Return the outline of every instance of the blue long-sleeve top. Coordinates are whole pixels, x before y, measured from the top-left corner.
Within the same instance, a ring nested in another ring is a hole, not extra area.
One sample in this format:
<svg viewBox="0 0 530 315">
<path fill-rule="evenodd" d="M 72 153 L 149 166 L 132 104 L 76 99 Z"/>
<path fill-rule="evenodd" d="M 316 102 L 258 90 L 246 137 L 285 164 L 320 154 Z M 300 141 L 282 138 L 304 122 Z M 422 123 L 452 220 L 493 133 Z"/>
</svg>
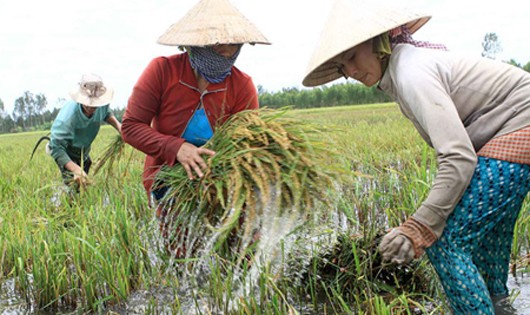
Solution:
<svg viewBox="0 0 530 315">
<path fill-rule="evenodd" d="M 72 100 L 66 103 L 61 109 L 52 126 L 51 130 L 50 145 L 51 155 L 60 167 L 62 167 L 73 159 L 80 160 L 83 154 L 83 160 L 87 158 L 93 141 L 99 132 L 101 123 L 107 120 L 110 117 L 109 104 L 98 108 L 90 118 L 83 114 L 82 105 Z"/>
</svg>

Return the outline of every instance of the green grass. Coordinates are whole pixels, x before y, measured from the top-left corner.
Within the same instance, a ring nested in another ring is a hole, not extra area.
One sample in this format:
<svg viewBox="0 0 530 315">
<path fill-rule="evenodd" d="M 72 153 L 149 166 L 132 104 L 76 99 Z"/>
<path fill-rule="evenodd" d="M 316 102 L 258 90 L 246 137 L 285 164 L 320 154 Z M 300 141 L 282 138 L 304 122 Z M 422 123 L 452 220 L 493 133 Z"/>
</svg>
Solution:
<svg viewBox="0 0 530 315">
<path fill-rule="evenodd" d="M 122 158 L 113 161 L 111 170 L 91 174 L 94 184 L 75 199 L 70 199 L 62 190 L 62 181 L 57 167 L 41 146 L 30 163 L 29 158 L 35 142 L 47 132 L 0 135 L 0 281 L 13 280 L 17 294 L 37 311 L 56 312 L 70 310 L 89 313 L 102 313 L 112 310 L 124 310 L 133 294 L 143 293 L 146 314 L 172 313 L 189 314 L 191 310 L 199 310 L 204 314 L 218 312 L 226 314 L 418 314 L 447 314 L 442 292 L 432 269 L 424 257 L 405 268 L 382 268 L 376 248 L 379 239 L 387 225 L 395 226 L 416 210 L 428 191 L 436 170 L 434 152 L 427 147 L 409 122 L 404 119 L 394 103 L 365 106 L 351 106 L 288 111 L 288 116 L 324 126 L 329 129 L 328 134 L 348 172 L 348 179 L 341 183 L 341 196 L 336 200 L 338 212 L 344 214 L 344 231 L 325 222 L 317 236 L 303 230 L 281 249 L 279 268 L 264 265 L 256 272 L 249 264 L 243 277 L 228 261 L 214 255 L 204 274 L 190 273 L 164 252 L 153 210 L 148 207 L 146 195 L 141 182 L 144 155 L 128 146 L 123 147 Z M 529 214 L 530 206 L 526 202 L 517 225 L 512 255 L 513 267 L 527 273 L 530 227 Z M 116 137 L 116 132 L 109 126 L 104 126 L 94 144 L 91 156 L 96 163 Z M 339 241 L 332 243 L 325 241 L 334 237 Z M 325 245 L 332 245 L 325 251 L 318 251 Z"/>
</svg>

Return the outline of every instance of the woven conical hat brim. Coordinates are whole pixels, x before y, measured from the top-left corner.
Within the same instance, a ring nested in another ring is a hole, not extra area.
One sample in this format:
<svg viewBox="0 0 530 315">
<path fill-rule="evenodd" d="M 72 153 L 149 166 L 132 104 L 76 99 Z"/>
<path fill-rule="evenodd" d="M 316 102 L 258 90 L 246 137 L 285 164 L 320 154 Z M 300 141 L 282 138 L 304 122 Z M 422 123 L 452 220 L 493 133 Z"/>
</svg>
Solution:
<svg viewBox="0 0 530 315">
<path fill-rule="evenodd" d="M 244 16 L 227 0 L 200 0 L 183 18 L 173 25 L 159 38 L 157 42 L 163 45 L 178 46 L 203 46 L 219 44 L 242 44 L 247 43 L 270 44 L 266 37 Z"/>
<path fill-rule="evenodd" d="M 376 36 L 402 25 L 406 25 L 413 34 L 430 19 L 429 15 L 401 8 L 381 7 L 376 7 L 365 2 L 354 2 L 346 0 L 337 0 L 334 4 L 330 14 L 323 30 L 317 46 L 309 63 L 302 84 L 308 87 L 319 86 L 344 76 L 339 72 L 336 64 L 328 63 L 331 59 L 348 50 Z"/>
</svg>

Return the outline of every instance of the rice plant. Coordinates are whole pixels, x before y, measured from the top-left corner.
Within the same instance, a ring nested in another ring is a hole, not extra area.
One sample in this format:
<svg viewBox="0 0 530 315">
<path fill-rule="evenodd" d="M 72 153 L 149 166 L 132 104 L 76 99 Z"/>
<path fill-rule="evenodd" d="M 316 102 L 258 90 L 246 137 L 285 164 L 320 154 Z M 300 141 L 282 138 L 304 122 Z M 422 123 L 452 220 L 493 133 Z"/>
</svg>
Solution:
<svg viewBox="0 0 530 315">
<path fill-rule="evenodd" d="M 94 176 L 97 172 L 98 174 L 100 170 L 104 170 L 107 177 L 111 175 L 116 163 L 120 161 L 123 157 L 125 153 L 126 144 L 123 140 L 120 134 L 117 134 L 107 146 L 104 151 L 98 159 L 93 169 Z"/>
<path fill-rule="evenodd" d="M 171 258 L 164 249 L 154 209 L 149 207 L 141 179 L 145 154 L 125 146 L 121 157 L 106 162 L 118 176 L 107 176 L 105 167 L 92 174 L 93 184 L 80 196 L 71 199 L 64 191 L 60 173 L 52 158 L 39 149 L 30 163 L 28 159 L 37 140 L 47 132 L 0 135 L 0 278 L 3 292 L 0 307 L 4 313 L 66 313 L 173 314 L 281 315 L 286 314 L 449 314 L 441 289 L 430 265 L 424 258 L 403 268 L 381 264 L 377 250 L 378 238 L 388 228 L 400 224 L 422 201 L 435 174 L 435 156 L 393 104 L 363 106 L 259 112 L 260 126 L 248 117 L 245 123 L 253 128 L 250 134 L 242 128 L 233 130 L 234 138 L 207 145 L 219 153 L 208 161 L 209 171 L 204 180 L 189 181 L 183 173 L 183 188 L 196 190 L 188 209 L 199 213 L 183 227 L 203 226 L 196 233 L 196 241 L 204 241 L 203 252 L 189 253 L 194 262 L 201 261 L 194 256 L 206 256 L 197 273 L 182 275 L 187 264 Z M 519 302 L 518 312 L 525 314 L 528 287 L 524 285 L 529 269 L 529 204 L 526 200 L 517 223 L 511 261 L 511 276 L 521 280 L 521 286 L 512 291 L 511 301 Z M 93 145 L 91 155 L 97 158 L 105 156 L 105 150 L 117 137 L 111 126 L 103 126 Z M 258 252 L 262 249 L 267 253 L 277 252 L 275 265 L 261 264 Z M 229 147 L 243 145 L 250 137 L 255 137 L 240 155 L 230 153 Z M 323 184 L 306 198 L 298 187 L 311 190 L 314 184 Z M 320 156 L 313 166 L 316 171 L 304 173 L 310 159 Z M 246 226 L 247 216 L 256 218 L 258 234 L 254 234 L 254 225 Z M 248 171 L 257 158 L 263 174 Z M 281 125 L 273 128 L 273 134 L 258 131 L 274 123 Z M 239 183 L 232 168 L 241 167 Z M 229 246 L 213 246 L 222 240 L 221 233 Z M 256 205 L 254 214 L 245 211 L 252 204 Z M 174 174 L 169 177 L 180 183 L 180 178 Z M 279 203 L 289 206 L 273 209 Z M 249 243 L 237 243 L 249 237 Z M 312 145 L 303 146 L 307 138 Z M 239 199 L 232 194 L 240 192 Z"/>
<path fill-rule="evenodd" d="M 200 251 L 204 254 L 216 253 L 227 259 L 237 258 L 241 262 L 249 249 L 259 238 L 262 221 L 267 212 L 273 209 L 276 216 L 289 218 L 301 224 L 311 217 L 325 215 L 321 210 L 333 203 L 333 195 L 340 172 L 337 164 L 340 159 L 331 142 L 324 139 L 323 127 L 304 121 L 286 117 L 286 111 L 263 109 L 259 111 L 246 111 L 238 113 L 217 130 L 213 137 L 204 145 L 217 153 L 207 160 L 208 167 L 203 177 L 197 180 L 189 180 L 183 166 L 165 167 L 159 172 L 155 181 L 168 188 L 165 201 L 172 248 L 186 249 L 186 257 L 191 258 Z M 202 243 L 198 238 L 210 240 L 208 244 Z"/>
</svg>

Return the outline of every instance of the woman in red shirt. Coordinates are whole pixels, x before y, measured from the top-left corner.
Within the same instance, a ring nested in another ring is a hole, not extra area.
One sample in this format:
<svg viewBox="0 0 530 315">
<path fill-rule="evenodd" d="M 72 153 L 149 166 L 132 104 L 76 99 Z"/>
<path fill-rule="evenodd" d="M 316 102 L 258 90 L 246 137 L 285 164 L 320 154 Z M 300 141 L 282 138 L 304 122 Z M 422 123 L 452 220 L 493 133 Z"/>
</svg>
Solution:
<svg viewBox="0 0 530 315">
<path fill-rule="evenodd" d="M 218 125 L 223 123 L 232 115 L 243 110 L 259 108 L 257 90 L 250 76 L 241 71 L 233 65 L 244 43 L 269 44 L 268 39 L 234 7 L 226 0 L 201 1 L 179 21 L 173 25 L 159 38 L 158 43 L 183 47 L 186 52 L 167 57 L 158 57 L 152 60 L 138 80 L 129 99 L 122 125 L 123 137 L 126 142 L 146 154 L 143 178 L 144 186 L 149 196 L 157 201 L 163 197 L 164 191 L 153 189 L 153 178 L 163 164 L 171 166 L 181 162 L 191 180 L 196 176 L 201 177 L 206 164 L 201 155 L 215 155 L 213 151 L 201 147 L 212 135 Z"/>
<path fill-rule="evenodd" d="M 202 147 L 212 136 L 218 126 L 222 124 L 232 115 L 244 110 L 258 108 L 258 99 L 257 90 L 249 76 L 235 67 L 234 64 L 243 44 L 270 44 L 257 28 L 226 0 L 202 0 L 178 22 L 170 27 L 158 40 L 159 44 L 179 46 L 186 52 L 166 57 L 157 57 L 151 61 L 138 80 L 129 99 L 122 123 L 122 133 L 124 141 L 146 154 L 143 177 L 143 183 L 150 199 L 150 204 L 157 208 L 156 214 L 160 222 L 160 229 L 167 249 L 177 257 L 184 257 L 186 250 L 180 239 L 179 227 L 172 226 L 170 216 L 178 214 L 171 211 L 172 201 L 165 202 L 163 198 L 167 191 L 163 183 L 158 182 L 154 185 L 153 180 L 162 165 L 172 166 L 178 163 L 182 164 L 189 178 L 202 177 L 207 164 L 202 156 L 213 156 L 215 152 Z"/>
</svg>

